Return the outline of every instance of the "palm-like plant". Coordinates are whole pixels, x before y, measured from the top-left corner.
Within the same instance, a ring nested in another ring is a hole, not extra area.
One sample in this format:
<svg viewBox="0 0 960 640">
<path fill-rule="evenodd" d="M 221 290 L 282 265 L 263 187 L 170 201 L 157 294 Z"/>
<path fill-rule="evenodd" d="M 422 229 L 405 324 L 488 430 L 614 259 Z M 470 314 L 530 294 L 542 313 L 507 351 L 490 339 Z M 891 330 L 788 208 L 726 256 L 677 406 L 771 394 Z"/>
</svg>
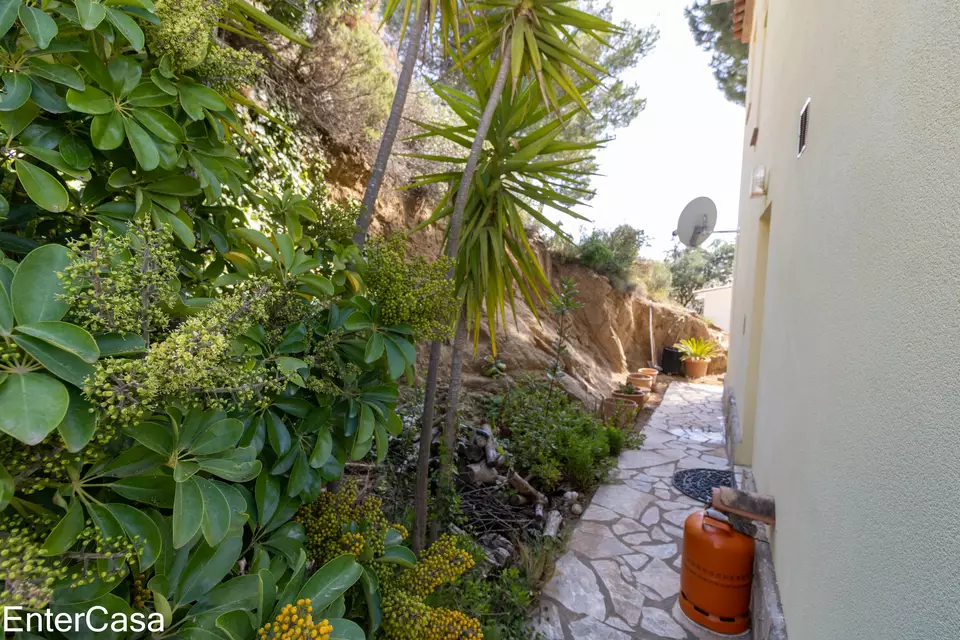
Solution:
<svg viewBox="0 0 960 640">
<path fill-rule="evenodd" d="M 550 206 L 569 213 L 577 198 L 559 194 L 553 184 L 570 179 L 576 160 L 553 159 L 552 155 L 567 150 L 556 138 L 563 123 L 563 110 L 573 104 L 585 110 L 582 93 L 600 82 L 581 62 L 598 67 L 576 49 L 573 38 L 579 31 L 601 40 L 601 34 L 616 31 L 615 25 L 566 6 L 569 0 L 483 0 L 473 3 L 469 21 L 476 26 L 469 37 L 478 44 L 458 62 L 476 95 L 471 97 L 447 88 L 438 91 L 463 122 L 453 127 L 425 125 L 426 135 L 438 135 L 470 149 L 466 158 L 432 158 L 464 165 L 464 169 L 425 177 L 418 183 L 449 182 L 450 188 L 429 222 L 449 218 L 446 241 L 447 255 L 458 260 L 455 274 L 464 302 L 451 358 L 451 374 L 443 442 L 448 453 L 455 443 L 461 370 L 461 354 L 469 323 L 473 322 L 476 343 L 482 307 L 486 306 L 494 329 L 497 315 L 505 320 L 505 301 L 513 302 L 514 283 L 534 309 L 533 297 L 550 287 L 526 238 L 519 212 L 524 211 L 559 232 L 537 207 Z M 429 444 L 434 416 L 441 343 L 433 342 L 431 352 L 422 425 L 414 535 L 414 548 L 423 547 L 429 467 Z M 464 248 L 470 255 L 461 254 L 461 229 L 466 229 Z M 506 81 L 509 74 L 514 78 L 508 91 Z"/>
<path fill-rule="evenodd" d="M 681 340 L 674 346 L 681 351 L 681 360 L 708 360 L 720 352 L 718 345 L 715 342 L 701 338 L 695 337 Z"/>
</svg>

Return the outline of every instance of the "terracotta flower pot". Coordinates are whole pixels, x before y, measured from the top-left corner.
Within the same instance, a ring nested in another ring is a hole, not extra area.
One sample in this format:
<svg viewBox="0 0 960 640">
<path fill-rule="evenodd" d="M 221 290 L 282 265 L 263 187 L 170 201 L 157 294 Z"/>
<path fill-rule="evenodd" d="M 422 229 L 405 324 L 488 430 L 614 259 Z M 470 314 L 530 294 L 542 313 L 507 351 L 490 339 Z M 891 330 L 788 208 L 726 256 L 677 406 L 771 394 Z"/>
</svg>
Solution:
<svg viewBox="0 0 960 640">
<path fill-rule="evenodd" d="M 639 408 L 636 402 L 631 400 L 616 398 L 605 398 L 601 404 L 601 417 L 605 420 L 609 420 L 618 426 L 622 428 L 628 427 L 635 422 Z"/>
<path fill-rule="evenodd" d="M 704 377 L 707 373 L 707 371 L 710 361 L 709 359 L 694 359 L 693 358 L 684 360 L 685 375 L 689 378 L 694 379 Z"/>
<path fill-rule="evenodd" d="M 652 383 L 651 388 L 655 388 L 656 383 L 659 372 L 657 369 L 651 368 L 642 368 L 637 371 L 638 374 L 650 376 L 652 379 Z"/>
<path fill-rule="evenodd" d="M 627 383 L 631 384 L 636 388 L 641 388 L 652 389 L 654 379 L 649 375 L 638 373 L 634 373 L 627 376 Z"/>
<path fill-rule="evenodd" d="M 629 400 L 635 402 L 638 409 L 642 408 L 646 399 L 646 390 L 642 393 L 626 394 L 627 393 L 614 392 L 612 395 L 613 398 L 623 400 Z"/>
</svg>

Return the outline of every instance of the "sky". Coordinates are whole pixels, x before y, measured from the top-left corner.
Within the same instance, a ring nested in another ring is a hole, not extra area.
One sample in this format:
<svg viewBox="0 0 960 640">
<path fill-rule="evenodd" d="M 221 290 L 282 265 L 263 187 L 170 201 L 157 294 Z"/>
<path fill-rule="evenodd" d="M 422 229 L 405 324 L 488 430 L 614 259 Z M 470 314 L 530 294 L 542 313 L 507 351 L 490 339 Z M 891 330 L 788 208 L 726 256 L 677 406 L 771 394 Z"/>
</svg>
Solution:
<svg viewBox="0 0 960 640">
<path fill-rule="evenodd" d="M 652 238 L 651 245 L 642 252 L 645 257 L 660 259 L 673 244 L 672 235 L 679 215 L 686 203 L 698 196 L 712 197 L 718 208 L 717 230 L 736 229 L 738 212 L 744 114 L 744 108 L 727 101 L 715 81 L 709 66 L 710 54 L 696 47 L 682 11 L 691 0 L 613 0 L 615 22 L 629 20 L 638 26 L 654 24 L 660 31 L 660 38 L 654 50 L 629 73 L 628 80 L 639 83 L 648 106 L 629 127 L 616 131 L 617 138 L 597 154 L 602 176 L 594 178 L 593 187 L 598 191 L 589 208 L 580 211 L 598 228 L 610 229 L 625 223 L 644 230 Z M 575 236 L 578 222 L 567 219 L 563 226 Z M 712 236 L 707 243 L 719 238 L 734 241 L 734 234 Z"/>
</svg>

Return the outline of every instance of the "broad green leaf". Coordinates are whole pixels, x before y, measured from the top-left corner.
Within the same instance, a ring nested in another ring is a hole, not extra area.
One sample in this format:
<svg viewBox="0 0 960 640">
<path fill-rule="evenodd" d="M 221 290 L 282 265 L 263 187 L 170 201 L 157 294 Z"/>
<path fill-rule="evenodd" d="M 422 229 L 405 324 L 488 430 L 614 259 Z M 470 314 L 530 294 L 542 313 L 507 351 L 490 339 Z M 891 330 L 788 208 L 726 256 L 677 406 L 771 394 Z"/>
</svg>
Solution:
<svg viewBox="0 0 960 640">
<path fill-rule="evenodd" d="M 311 466 L 316 469 L 321 468 L 329 459 L 332 452 L 333 444 L 331 431 L 326 427 L 322 427 L 317 433 L 317 440 L 309 461 Z"/>
<path fill-rule="evenodd" d="M 398 530 L 392 527 L 389 527 L 385 536 L 384 547 L 390 547 L 402 545 L 404 539 L 403 534 Z"/>
<path fill-rule="evenodd" d="M 268 438 L 272 448 L 277 455 L 281 455 L 285 453 L 290 449 L 291 441 L 289 431 L 279 416 L 272 411 L 267 411 L 264 416 L 266 421 Z"/>
<path fill-rule="evenodd" d="M 296 446 L 290 450 L 294 453 L 294 463 L 288 479 L 287 496 L 294 497 L 299 495 L 308 488 L 311 478 L 312 472 L 306 455 L 300 447 Z"/>
<path fill-rule="evenodd" d="M 175 600 L 179 603 L 189 602 L 209 593 L 214 586 L 221 582 L 234 566 L 242 551 L 242 535 L 230 535 L 220 544 L 215 547 L 211 547 L 201 540 L 191 551 L 189 561 L 175 590 Z"/>
<path fill-rule="evenodd" d="M 132 91 L 128 97 L 129 103 L 136 107 L 150 107 L 150 108 L 167 106 L 173 104 L 177 101 L 176 96 L 176 89 L 173 94 L 161 89 L 155 82 L 147 81 L 141 83 Z"/>
<path fill-rule="evenodd" d="M 140 107 L 134 107 L 131 111 L 137 120 L 152 133 L 162 140 L 171 143 L 178 143 L 184 141 L 184 133 L 182 127 L 174 120 L 159 110 Z"/>
<path fill-rule="evenodd" d="M 58 91 L 55 85 L 43 79 L 35 77 L 30 77 L 31 89 L 31 100 L 45 111 L 55 114 L 61 114 L 68 113 L 72 111 Z"/>
<path fill-rule="evenodd" d="M 165 77 L 163 75 L 159 69 L 153 69 L 150 73 L 153 83 L 162 91 L 172 96 L 178 95 L 178 90 L 175 84 Z"/>
<path fill-rule="evenodd" d="M 40 77 L 53 82 L 64 85 L 78 91 L 82 91 L 86 88 L 82 77 L 76 69 L 70 66 L 63 64 L 48 62 L 38 57 L 31 59 L 29 67 L 25 67 L 25 71 L 34 76 Z"/>
<path fill-rule="evenodd" d="M 36 445 L 58 426 L 63 419 L 69 405 L 69 395 L 67 389 L 61 382 L 50 376 L 42 373 L 27 373 L 23 374 L 10 374 L 0 386 L 0 430 L 28 445 Z"/>
<path fill-rule="evenodd" d="M 82 507 L 79 500 L 74 497 L 66 514 L 57 524 L 46 538 L 41 548 L 41 554 L 49 556 L 62 554 L 71 548 L 78 539 L 84 528 L 85 521 Z"/>
<path fill-rule="evenodd" d="M 135 476 L 118 480 L 109 485 L 114 492 L 128 499 L 152 505 L 159 508 L 173 509 L 176 484 L 170 475 L 157 472 L 152 474 Z"/>
<path fill-rule="evenodd" d="M 139 62 L 132 56 L 122 56 L 114 58 L 107 66 L 107 70 L 112 80 L 112 92 L 115 96 L 124 97 L 137 87 L 142 76 L 142 69 Z"/>
<path fill-rule="evenodd" d="M 28 33 L 40 49 L 46 49 L 49 45 L 51 41 L 58 33 L 58 28 L 56 22 L 45 12 L 38 8 L 21 5 L 18 12 L 19 17 L 21 22 Z"/>
<path fill-rule="evenodd" d="M 228 532 L 231 518 L 231 510 L 229 502 L 222 492 L 211 482 L 197 475 L 193 480 L 200 488 L 203 500 L 203 516 L 201 528 L 204 538 L 210 546 L 217 546 Z"/>
<path fill-rule="evenodd" d="M 63 184 L 48 172 L 20 158 L 16 163 L 16 173 L 29 198 L 42 208 L 54 212 L 60 212 L 66 210 L 69 205 L 69 196 Z"/>
<path fill-rule="evenodd" d="M 111 593 L 107 593 L 94 600 L 67 604 L 53 603 L 51 607 L 53 615 L 66 614 L 70 620 L 78 620 L 77 629 L 69 634 L 70 640 L 120 640 L 128 635 L 111 629 L 111 623 L 118 617 L 124 620 L 129 620 L 133 612 L 126 600 Z"/>
<path fill-rule="evenodd" d="M 95 367 L 70 352 L 61 349 L 39 339 L 14 333 L 13 339 L 16 344 L 38 361 L 50 372 L 79 388 L 83 388 L 87 379 L 95 374 Z"/>
<path fill-rule="evenodd" d="M 73 354 L 91 364 L 96 362 L 99 356 L 99 349 L 95 340 L 87 331 L 76 325 L 60 321 L 42 321 L 29 324 L 21 324 L 15 329 L 19 333 L 29 335 Z"/>
<path fill-rule="evenodd" d="M 389 442 L 389 437 L 383 425 L 378 421 L 375 426 L 375 438 L 377 453 L 377 464 L 382 463 L 386 458 L 388 452 Z"/>
<path fill-rule="evenodd" d="M 202 192 L 199 181 L 192 177 L 187 175 L 177 175 L 155 181 L 146 186 L 146 190 L 176 196 L 186 197 L 199 195 Z"/>
<path fill-rule="evenodd" d="M 329 624 L 334 628 L 330 636 L 330 640 L 366 640 L 366 636 L 362 628 L 354 622 L 350 620 L 339 618 L 329 619 Z"/>
<path fill-rule="evenodd" d="M 259 601 L 260 579 L 258 575 L 247 575 L 236 577 L 226 582 L 218 584 L 195 603 L 187 615 L 203 626 L 208 621 L 214 621 L 224 613 L 235 610 L 252 610 Z"/>
<path fill-rule="evenodd" d="M 391 411 L 388 416 L 386 423 L 386 428 L 389 435 L 396 437 L 402 432 L 403 426 L 403 422 L 399 415 Z"/>
<path fill-rule="evenodd" d="M 97 415 L 96 408 L 83 394 L 79 389 L 69 385 L 67 389 L 70 397 L 68 409 L 62 421 L 58 426 L 58 431 L 69 452 L 77 453 L 87 446 L 95 433 L 97 424 Z"/>
<path fill-rule="evenodd" d="M 5 112 L 15 111 L 23 107 L 29 98 L 32 92 L 32 86 L 28 78 L 25 74 L 14 72 L 6 72 L 1 75 L 4 83 L 4 89 L 0 97 L 0 111 Z"/>
<path fill-rule="evenodd" d="M 416 563 L 416 555 L 407 547 L 397 545 L 393 546 L 387 547 L 382 555 L 374 561 L 379 562 L 397 564 L 406 568 L 413 568 Z"/>
<path fill-rule="evenodd" d="M 69 134 L 61 139 L 59 146 L 59 150 L 63 159 L 69 166 L 81 171 L 88 169 L 93 165 L 93 157 L 92 152 L 84 140 L 75 134 Z"/>
<path fill-rule="evenodd" d="M 364 441 L 369 439 L 374 435 L 375 415 L 373 410 L 369 404 L 363 403 L 361 405 L 360 416 L 358 426 L 358 441 Z"/>
<path fill-rule="evenodd" d="M 276 510 L 279 501 L 281 490 L 281 484 L 278 477 L 263 473 L 257 479 L 255 490 L 255 495 L 259 524 L 264 525 L 269 522 Z"/>
<path fill-rule="evenodd" d="M 234 610 L 219 615 L 216 619 L 216 627 L 226 635 L 229 640 L 247 640 L 254 637 L 254 633 L 255 625 L 250 612 L 241 610 Z"/>
<path fill-rule="evenodd" d="M 175 445 L 173 433 L 169 425 L 162 422 L 144 421 L 126 428 L 125 433 L 134 438 L 138 442 L 152 451 L 164 456 L 168 456 L 172 455 Z"/>
<path fill-rule="evenodd" d="M 178 460 L 173 469 L 173 478 L 178 483 L 182 483 L 190 479 L 200 471 L 200 466 L 197 462 L 190 460 Z"/>
<path fill-rule="evenodd" d="M 75 111 L 92 115 L 97 115 L 111 113 L 116 109 L 116 104 L 111 96 L 91 85 L 87 85 L 84 89 L 80 91 L 72 88 L 67 90 L 67 104 Z"/>
<path fill-rule="evenodd" d="M 373 437 L 365 440 L 356 439 L 350 455 L 352 460 L 357 461 L 362 460 L 370 451 L 373 445 Z"/>
<path fill-rule="evenodd" d="M 203 497 L 200 487 L 192 477 L 185 482 L 177 484 L 174 501 L 173 518 L 173 547 L 178 549 L 190 542 L 199 530 L 203 519 Z"/>
<path fill-rule="evenodd" d="M 13 329 L 14 319 L 13 308 L 5 288 L 0 284 L 0 335 L 9 336 Z"/>
<path fill-rule="evenodd" d="M 325 277 L 315 274 L 309 273 L 298 276 L 298 282 L 301 286 L 298 288 L 304 292 L 319 296 L 332 296 L 335 292 L 335 288 L 332 282 Z"/>
<path fill-rule="evenodd" d="M 312 607 L 316 610 L 322 609 L 341 596 L 358 581 L 362 573 L 362 566 L 356 562 L 354 556 L 346 554 L 333 559 L 314 573 L 298 593 L 296 599 L 310 599 Z"/>
<path fill-rule="evenodd" d="M 269 255 L 274 262 L 278 264 L 281 262 L 280 256 L 272 242 L 261 232 L 253 229 L 240 228 L 231 230 L 232 234 L 237 236 L 253 246 L 262 250 Z"/>
<path fill-rule="evenodd" d="M 101 357 L 133 355 L 143 353 L 146 349 L 146 344 L 141 336 L 134 334 L 126 334 L 113 333 L 95 336 Z"/>
<path fill-rule="evenodd" d="M 102 22 L 106 15 L 105 7 L 101 3 L 94 0 L 75 0 L 75 4 L 79 20 L 81 25 L 85 30 L 92 31 Z"/>
<path fill-rule="evenodd" d="M 390 376 L 394 379 L 401 377 L 407 368 L 408 363 L 403 353 L 392 338 L 387 336 L 384 341 L 384 345 L 387 356 L 388 366 Z"/>
<path fill-rule="evenodd" d="M 205 431 L 190 448 L 190 453 L 197 456 L 213 454 L 234 447 L 242 435 L 244 430 L 243 423 L 235 419 L 226 419 L 216 423 Z"/>
<path fill-rule="evenodd" d="M 41 111 L 40 107 L 31 101 L 27 101 L 20 107 L 14 110 L 7 111 L 2 109 L 2 102 L 0 102 L 0 125 L 8 137 L 12 138 L 17 136 L 27 128 L 34 120 Z M 6 211 L 2 217 L 6 217 Z"/>
<path fill-rule="evenodd" d="M 124 37 L 138 52 L 144 48 L 144 34 L 142 30 L 130 16 L 123 12 L 112 7 L 106 7 L 106 18 Z"/>
<path fill-rule="evenodd" d="M 123 118 L 122 121 L 126 136 L 130 143 L 138 162 L 145 170 L 150 171 L 157 168 L 159 164 L 159 153 L 155 143 L 148 133 L 131 118 Z"/>
<path fill-rule="evenodd" d="M 62 172 L 70 176 L 83 180 L 91 180 L 91 175 L 89 171 L 75 169 L 66 162 L 58 151 L 29 145 L 25 145 L 20 148 L 23 152 L 32 156 Z"/>
<path fill-rule="evenodd" d="M 12 477 L 2 465 L 0 465 L 0 512 L 4 511 L 11 501 L 14 495 L 15 489 L 14 481 Z"/>
<path fill-rule="evenodd" d="M 0 37 L 6 34 L 13 25 L 16 20 L 21 3 L 21 0 L 0 0 Z"/>
<path fill-rule="evenodd" d="M 126 504 L 113 503 L 105 505 L 121 525 L 128 537 L 134 542 L 138 552 L 140 570 L 144 571 L 150 568 L 156 561 L 162 549 L 162 540 L 160 532 L 157 526 L 151 518 L 137 509 Z"/>
<path fill-rule="evenodd" d="M 91 139 L 97 149 L 104 150 L 110 150 L 118 148 L 122 143 L 124 139 L 124 119 L 118 112 L 114 112 L 107 115 L 96 115 L 91 122 Z"/>
<path fill-rule="evenodd" d="M 380 359 L 384 351 L 384 340 L 381 334 L 375 331 L 367 341 L 365 350 L 364 359 L 366 363 L 372 363 Z"/>
<path fill-rule="evenodd" d="M 123 452 L 104 468 L 103 475 L 120 478 L 138 475 L 147 471 L 155 470 L 166 462 L 165 458 L 141 445 L 137 444 Z"/>
<path fill-rule="evenodd" d="M 15 317 L 20 325 L 46 321 L 59 321 L 69 309 L 69 303 L 59 299 L 64 292 L 60 279 L 57 274 L 65 269 L 72 259 L 72 253 L 62 245 L 50 244 L 31 251 L 19 265 L 11 286 L 11 300 Z"/>
<path fill-rule="evenodd" d="M 240 483 L 249 481 L 255 478 L 260 474 L 262 467 L 261 461 L 257 460 L 246 462 L 236 462 L 229 460 L 221 460 L 215 459 L 201 459 L 199 463 L 201 469 L 227 481 Z"/>
<path fill-rule="evenodd" d="M 374 637 L 382 622 L 382 616 L 379 581 L 376 573 L 371 569 L 363 566 L 360 581 L 364 593 L 367 606 L 368 616 L 367 633 L 370 638 Z"/>
</svg>

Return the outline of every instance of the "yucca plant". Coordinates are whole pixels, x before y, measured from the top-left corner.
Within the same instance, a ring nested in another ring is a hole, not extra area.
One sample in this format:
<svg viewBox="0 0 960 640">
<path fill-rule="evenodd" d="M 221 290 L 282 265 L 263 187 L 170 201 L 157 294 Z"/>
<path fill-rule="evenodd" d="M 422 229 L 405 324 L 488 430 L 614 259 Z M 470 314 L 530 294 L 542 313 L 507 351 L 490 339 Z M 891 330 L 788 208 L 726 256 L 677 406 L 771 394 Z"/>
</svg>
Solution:
<svg viewBox="0 0 960 640">
<path fill-rule="evenodd" d="M 567 182 L 576 175 L 574 188 L 587 192 L 580 180 L 584 174 L 570 167 L 579 160 L 553 158 L 556 153 L 589 149 L 597 145 L 557 142 L 566 109 L 587 109 L 581 94 L 601 83 L 582 63 L 603 71 L 577 50 L 572 36 L 583 32 L 602 41 L 601 34 L 617 31 L 615 25 L 567 6 L 568 0 L 489 0 L 473 3 L 475 29 L 468 36 L 477 43 L 459 62 L 475 96 L 438 86 L 437 92 L 463 122 L 449 127 L 424 124 L 425 135 L 441 136 L 471 150 L 466 157 L 433 157 L 429 159 L 464 165 L 463 169 L 423 177 L 417 184 L 446 181 L 450 187 L 427 224 L 448 218 L 446 241 L 447 255 L 458 260 L 454 275 L 464 301 L 451 358 L 451 374 L 443 442 L 445 451 L 452 451 L 456 435 L 462 352 L 469 323 L 473 325 L 475 346 L 478 339 L 481 310 L 486 306 L 494 335 L 497 315 L 504 321 L 507 299 L 512 304 L 515 284 L 531 307 L 550 286 L 526 237 L 520 214 L 523 210 L 558 233 L 563 233 L 541 213 L 546 205 L 571 214 L 577 198 L 558 193 L 555 184 Z M 421 438 L 414 538 L 415 549 L 423 546 L 429 466 L 429 436 L 434 419 L 436 387 L 441 345 L 435 341 L 431 348 Z M 443 466 L 448 476 L 452 470 L 448 459 Z M 465 231 L 461 252 L 461 229 Z M 508 74 L 514 79 L 507 88 Z"/>
<path fill-rule="evenodd" d="M 708 360 L 715 356 L 720 352 L 718 346 L 715 342 L 695 337 L 684 339 L 675 344 L 675 348 L 679 349 L 681 353 L 681 360 Z"/>
</svg>

